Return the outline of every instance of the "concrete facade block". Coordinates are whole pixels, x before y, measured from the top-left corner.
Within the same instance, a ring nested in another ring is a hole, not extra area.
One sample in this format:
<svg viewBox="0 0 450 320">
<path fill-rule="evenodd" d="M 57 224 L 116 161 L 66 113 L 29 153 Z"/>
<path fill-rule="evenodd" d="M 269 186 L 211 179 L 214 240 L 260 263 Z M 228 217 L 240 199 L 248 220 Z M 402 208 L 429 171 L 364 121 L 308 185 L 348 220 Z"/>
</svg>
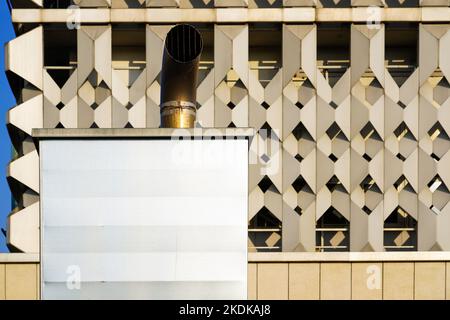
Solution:
<svg viewBox="0 0 450 320">
<path fill-rule="evenodd" d="M 388 300 L 410 300 L 414 298 L 414 263 L 402 262 L 396 263 L 391 262 L 383 264 L 383 299 Z"/>
<path fill-rule="evenodd" d="M 257 275 L 257 281 L 258 294 L 257 298 L 260 300 L 277 300 L 288 299 L 288 264 L 284 263 L 264 263 L 258 264 Z"/>
<path fill-rule="evenodd" d="M 38 272 L 38 265 L 34 264 L 7 264 L 5 269 L 6 279 L 6 300 L 33 300 L 37 299 L 38 295 L 38 288 L 37 284 Z"/>
<path fill-rule="evenodd" d="M 5 280 L 6 280 L 5 273 L 5 266 L 4 264 L 0 264 L 0 300 L 4 300 L 6 297 L 5 293 L 6 289 L 6 285 Z"/>
<path fill-rule="evenodd" d="M 415 262 L 414 285 L 414 299 L 419 300 L 441 300 L 445 299 L 446 275 L 446 264 L 443 262 Z"/>
<path fill-rule="evenodd" d="M 289 300 L 318 300 L 320 297 L 320 263 L 289 263 Z"/>
<path fill-rule="evenodd" d="M 248 266 L 248 272 L 247 285 L 248 289 L 247 298 L 249 300 L 256 300 L 257 298 L 257 289 L 258 291 L 257 284 L 257 267 L 258 265 L 253 263 L 249 263 Z"/>
<path fill-rule="evenodd" d="M 321 300 L 346 300 L 351 299 L 351 265 L 348 263 L 328 263 L 321 265 L 321 270 L 320 277 L 321 281 L 320 286 L 320 296 Z"/>
</svg>

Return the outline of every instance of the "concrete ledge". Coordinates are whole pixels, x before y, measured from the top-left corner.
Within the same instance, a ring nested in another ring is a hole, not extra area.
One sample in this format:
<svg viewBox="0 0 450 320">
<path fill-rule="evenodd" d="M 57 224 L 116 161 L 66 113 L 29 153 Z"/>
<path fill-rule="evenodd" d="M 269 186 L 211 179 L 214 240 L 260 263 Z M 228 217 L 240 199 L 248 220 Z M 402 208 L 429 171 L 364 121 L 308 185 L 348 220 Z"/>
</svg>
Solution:
<svg viewBox="0 0 450 320">
<path fill-rule="evenodd" d="M 169 8 L 116 9 L 101 8 L 97 9 L 85 8 L 74 11 L 63 9 L 12 9 L 12 22 L 17 23 L 60 23 L 73 22 L 75 16 L 79 14 L 79 23 L 147 23 L 154 24 L 187 22 L 210 23 L 240 23 L 263 22 L 307 23 L 318 22 L 364 22 L 374 20 L 373 8 L 366 7 L 348 8 L 322 8 L 303 7 L 299 8 L 258 8 L 254 9 L 242 8 L 187 9 Z M 380 22 L 393 22 L 397 21 L 410 22 L 437 22 L 448 23 L 450 19 L 450 7 L 425 7 L 423 8 L 379 8 L 379 16 Z"/>
<path fill-rule="evenodd" d="M 366 262 L 370 261 L 375 262 L 393 261 L 400 262 L 431 261 L 450 261 L 450 252 L 433 252 L 338 252 L 287 252 L 265 253 L 248 253 L 248 262 Z"/>
<path fill-rule="evenodd" d="M 40 258 L 38 253 L 34 254 L 28 253 L 0 253 L 0 263 L 39 263 Z"/>
<path fill-rule="evenodd" d="M 254 136 L 254 128 L 200 128 L 184 129 L 162 128 L 142 128 L 100 129 L 95 129 L 33 129 L 32 134 L 33 138 L 40 139 L 53 139 L 76 138 L 157 138 L 202 137 L 209 138 L 213 137 L 220 138 L 227 138 L 239 137 L 246 138 Z"/>
<path fill-rule="evenodd" d="M 325 252 L 318 253 L 312 252 L 288 252 L 266 253 L 248 253 L 248 260 L 250 263 L 255 262 L 356 262 L 375 261 L 409 262 L 422 261 L 426 262 L 441 261 L 450 261 L 450 252 L 438 252 L 433 252 L 348 252 L 339 253 Z M 19 253 L 2 253 L 0 256 L 0 263 L 39 263 L 39 254 Z"/>
</svg>

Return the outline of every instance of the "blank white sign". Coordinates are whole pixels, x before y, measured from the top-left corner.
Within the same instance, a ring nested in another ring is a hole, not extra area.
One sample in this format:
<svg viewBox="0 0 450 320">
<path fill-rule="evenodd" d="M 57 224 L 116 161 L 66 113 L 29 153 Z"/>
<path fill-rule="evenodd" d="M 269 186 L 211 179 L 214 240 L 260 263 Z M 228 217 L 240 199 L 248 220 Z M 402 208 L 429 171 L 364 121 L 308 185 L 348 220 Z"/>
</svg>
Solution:
<svg viewBox="0 0 450 320">
<path fill-rule="evenodd" d="M 41 181 L 41 206 L 42 298 L 47 299 L 245 299 L 247 295 L 247 223 L 248 141 L 243 139 L 233 140 L 86 140 L 68 140 L 58 139 L 40 141 Z"/>
</svg>

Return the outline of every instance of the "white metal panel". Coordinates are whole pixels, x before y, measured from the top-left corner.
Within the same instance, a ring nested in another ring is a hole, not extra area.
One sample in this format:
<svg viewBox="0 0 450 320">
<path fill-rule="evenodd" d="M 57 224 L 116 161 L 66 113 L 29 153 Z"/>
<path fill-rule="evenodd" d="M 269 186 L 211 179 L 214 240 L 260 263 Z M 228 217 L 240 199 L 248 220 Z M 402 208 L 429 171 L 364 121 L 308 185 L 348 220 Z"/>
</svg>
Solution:
<svg viewBox="0 0 450 320">
<path fill-rule="evenodd" d="M 115 140 L 68 140 L 58 139 L 40 141 L 41 175 L 41 194 L 42 298 L 50 299 L 245 299 L 247 294 L 247 215 L 248 143 L 245 139 L 231 140 Z"/>
</svg>

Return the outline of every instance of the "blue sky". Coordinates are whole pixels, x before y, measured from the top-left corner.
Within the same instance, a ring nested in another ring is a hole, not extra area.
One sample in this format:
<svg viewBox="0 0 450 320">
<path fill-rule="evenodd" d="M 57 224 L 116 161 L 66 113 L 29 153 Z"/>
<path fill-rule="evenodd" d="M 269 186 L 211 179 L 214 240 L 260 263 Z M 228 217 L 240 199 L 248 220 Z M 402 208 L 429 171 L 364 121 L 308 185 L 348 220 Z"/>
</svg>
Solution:
<svg viewBox="0 0 450 320">
<path fill-rule="evenodd" d="M 0 1 L 0 42 L 1 46 L 0 51 L 0 108 L 1 112 L 0 119 L 0 228 L 6 228 L 6 218 L 11 209 L 11 197 L 5 175 L 6 171 L 6 167 L 10 159 L 11 153 L 11 146 L 5 123 L 6 111 L 16 104 L 15 99 L 10 90 L 9 85 L 4 72 L 4 44 L 15 37 L 14 32 L 11 22 L 10 15 L 7 5 L 7 1 Z M 4 235 L 0 232 L 0 252 L 7 252 Z"/>
</svg>

